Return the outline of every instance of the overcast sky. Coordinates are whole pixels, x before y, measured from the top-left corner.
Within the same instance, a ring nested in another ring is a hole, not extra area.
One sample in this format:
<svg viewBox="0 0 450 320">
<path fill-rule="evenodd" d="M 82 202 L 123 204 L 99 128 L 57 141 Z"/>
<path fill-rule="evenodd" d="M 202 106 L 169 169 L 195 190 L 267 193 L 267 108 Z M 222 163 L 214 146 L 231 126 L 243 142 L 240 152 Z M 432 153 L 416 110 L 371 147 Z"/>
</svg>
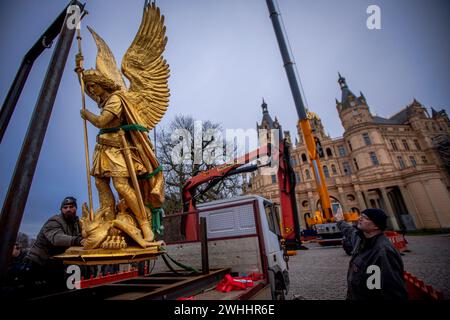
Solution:
<svg viewBox="0 0 450 320">
<path fill-rule="evenodd" d="M 450 102 L 450 36 L 450 2 L 443 0 L 374 0 L 370 1 L 360 0 L 279 0 L 279 5 L 304 89 L 307 106 L 321 117 L 326 130 L 334 137 L 342 136 L 343 130 L 335 106 L 335 98 L 341 98 L 336 73 L 340 71 L 355 94 L 364 93 L 372 113 L 388 118 L 416 98 L 427 107 L 449 110 Z M 284 130 L 290 130 L 294 137 L 297 116 L 267 8 L 264 0 L 158 0 L 157 4 L 166 18 L 168 42 L 165 55 L 171 69 L 170 87 L 171 95 L 169 110 L 160 125 L 165 126 L 176 114 L 188 114 L 199 120 L 211 120 L 231 129 L 252 129 L 261 119 L 261 101 L 263 96 L 273 117 L 277 116 Z M 74 42 L 56 100 L 22 222 L 21 231 L 35 236 L 46 219 L 59 211 L 59 203 L 64 196 L 72 195 L 79 199 L 79 203 L 87 201 L 82 124 L 79 115 L 81 104 L 79 85 L 73 69 L 76 46 Z M 65 6 L 65 1 L 45 0 L 0 1 L 0 37 L 2 44 L 0 55 L 0 101 L 3 101 L 24 55 Z M 87 67 L 94 67 L 96 52 L 95 44 L 86 29 L 86 25 L 93 27 L 107 42 L 119 63 L 139 28 L 144 0 L 115 1 L 96 0 L 87 2 L 88 15 L 82 23 L 83 49 Z M 3 202 L 53 48 L 44 52 L 35 63 L 0 148 L 0 201 Z M 381 10 L 381 30 L 369 30 L 366 26 L 367 6 L 377 4 Z M 91 157 L 97 130 L 89 125 Z M 88 99 L 88 108 L 97 111 L 93 102 Z"/>
</svg>

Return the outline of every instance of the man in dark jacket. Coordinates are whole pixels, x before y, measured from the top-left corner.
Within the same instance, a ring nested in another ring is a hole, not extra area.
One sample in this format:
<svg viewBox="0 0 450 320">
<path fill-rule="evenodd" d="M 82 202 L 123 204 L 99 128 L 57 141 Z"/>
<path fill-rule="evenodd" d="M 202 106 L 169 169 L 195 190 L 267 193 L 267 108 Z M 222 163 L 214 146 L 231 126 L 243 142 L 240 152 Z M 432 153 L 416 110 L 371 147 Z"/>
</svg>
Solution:
<svg viewBox="0 0 450 320">
<path fill-rule="evenodd" d="M 36 240 L 25 259 L 28 271 L 28 277 L 35 283 L 42 283 L 41 286 L 47 289 L 64 289 L 65 268 L 61 261 L 53 260 L 52 256 L 62 253 L 71 246 L 79 246 L 83 245 L 83 241 L 81 233 L 81 227 L 76 213 L 77 209 L 76 199 L 73 197 L 65 197 L 60 206 L 61 213 L 52 217 L 44 224 L 39 233 Z"/>
<path fill-rule="evenodd" d="M 402 259 L 398 251 L 386 237 L 383 232 L 385 230 L 387 221 L 387 216 L 381 209 L 366 209 L 361 214 L 360 218 L 356 227 L 351 226 L 343 220 L 342 212 L 337 213 L 335 216 L 339 228 L 352 246 L 352 255 L 347 276 L 348 287 L 347 294 L 347 299 L 352 300 L 372 300 L 376 299 L 393 300 L 407 300 L 407 294 L 406 287 L 403 276 L 404 271 Z"/>
</svg>

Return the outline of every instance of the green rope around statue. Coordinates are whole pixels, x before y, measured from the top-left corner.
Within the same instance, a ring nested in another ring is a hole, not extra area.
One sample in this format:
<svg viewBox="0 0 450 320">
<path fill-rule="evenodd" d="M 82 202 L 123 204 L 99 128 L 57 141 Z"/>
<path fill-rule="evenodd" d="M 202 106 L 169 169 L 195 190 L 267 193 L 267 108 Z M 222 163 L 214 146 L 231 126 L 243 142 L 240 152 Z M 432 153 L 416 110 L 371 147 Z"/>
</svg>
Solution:
<svg viewBox="0 0 450 320">
<path fill-rule="evenodd" d="M 112 133 L 117 132 L 121 129 L 125 131 L 142 131 L 147 132 L 148 130 L 147 128 L 141 125 L 137 124 L 126 124 L 128 125 L 124 125 L 116 127 L 110 128 L 106 128 L 100 129 L 99 133 L 97 134 L 99 135 L 107 133 Z"/>
<path fill-rule="evenodd" d="M 153 172 L 144 174 L 139 176 L 138 177 L 139 180 L 145 180 L 150 179 L 158 173 L 162 171 L 162 167 L 160 166 L 158 166 Z"/>
<path fill-rule="evenodd" d="M 162 208 L 153 208 L 151 204 L 145 205 L 150 208 L 152 213 L 152 226 L 153 232 L 158 233 L 156 234 L 162 235 L 164 230 L 163 224 L 162 223 L 162 219 L 164 212 Z M 148 130 L 147 128 L 141 125 L 137 124 L 129 124 L 111 128 L 105 128 L 100 130 L 98 135 L 117 132 L 121 129 L 125 131 L 140 131 L 147 132 Z M 153 177 L 157 174 L 162 171 L 162 167 L 158 166 L 153 172 L 138 176 L 138 179 L 143 180 L 151 179 Z"/>
</svg>

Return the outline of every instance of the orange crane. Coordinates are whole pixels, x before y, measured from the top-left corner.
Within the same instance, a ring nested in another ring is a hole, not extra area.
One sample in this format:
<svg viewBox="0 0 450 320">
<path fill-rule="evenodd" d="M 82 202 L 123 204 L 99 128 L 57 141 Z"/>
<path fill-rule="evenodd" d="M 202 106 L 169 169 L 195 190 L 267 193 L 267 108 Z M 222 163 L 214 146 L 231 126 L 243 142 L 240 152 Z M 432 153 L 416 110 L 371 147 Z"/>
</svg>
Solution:
<svg viewBox="0 0 450 320">
<path fill-rule="evenodd" d="M 266 0 L 268 8 L 283 61 L 299 120 L 299 126 L 303 134 L 305 143 L 310 161 L 310 166 L 315 178 L 316 188 L 319 195 L 321 207 L 321 214 L 315 216 L 307 220 L 308 225 L 316 225 L 330 223 L 334 223 L 333 213 L 324 173 L 321 165 L 319 153 L 321 149 L 320 141 L 313 136 L 309 116 L 304 104 L 300 89 L 300 82 L 293 57 L 288 44 L 287 36 L 283 27 L 278 7 L 275 0 Z M 344 214 L 348 221 L 355 221 L 355 215 Z M 337 231 L 337 228 L 332 228 Z"/>
<path fill-rule="evenodd" d="M 302 131 L 310 160 L 310 165 L 315 177 L 317 188 L 319 195 L 324 219 L 331 222 L 333 216 L 332 213 L 331 205 L 324 174 L 322 170 L 318 152 L 319 142 L 313 135 L 310 123 L 300 90 L 300 81 L 295 67 L 295 63 L 289 48 L 287 37 L 283 29 L 278 7 L 273 0 L 266 0 L 272 22 L 282 57 L 290 86 L 299 120 L 299 125 Z"/>
</svg>

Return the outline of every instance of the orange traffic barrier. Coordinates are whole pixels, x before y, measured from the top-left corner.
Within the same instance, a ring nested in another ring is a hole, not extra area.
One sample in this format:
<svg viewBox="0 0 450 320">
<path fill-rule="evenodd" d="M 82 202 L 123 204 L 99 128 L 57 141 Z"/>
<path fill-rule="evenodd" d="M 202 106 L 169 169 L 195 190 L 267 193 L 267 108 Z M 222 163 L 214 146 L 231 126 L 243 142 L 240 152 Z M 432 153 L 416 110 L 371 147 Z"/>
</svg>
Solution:
<svg viewBox="0 0 450 320">
<path fill-rule="evenodd" d="M 384 233 L 397 249 L 401 252 L 407 250 L 406 242 L 403 236 L 398 233 L 394 231 L 385 231 Z"/>
<path fill-rule="evenodd" d="M 426 284 L 421 280 L 411 274 L 407 272 L 404 272 L 404 278 L 406 283 L 408 294 L 408 300 L 444 300 L 444 294 L 440 291 L 436 290 L 431 286 Z"/>
</svg>

